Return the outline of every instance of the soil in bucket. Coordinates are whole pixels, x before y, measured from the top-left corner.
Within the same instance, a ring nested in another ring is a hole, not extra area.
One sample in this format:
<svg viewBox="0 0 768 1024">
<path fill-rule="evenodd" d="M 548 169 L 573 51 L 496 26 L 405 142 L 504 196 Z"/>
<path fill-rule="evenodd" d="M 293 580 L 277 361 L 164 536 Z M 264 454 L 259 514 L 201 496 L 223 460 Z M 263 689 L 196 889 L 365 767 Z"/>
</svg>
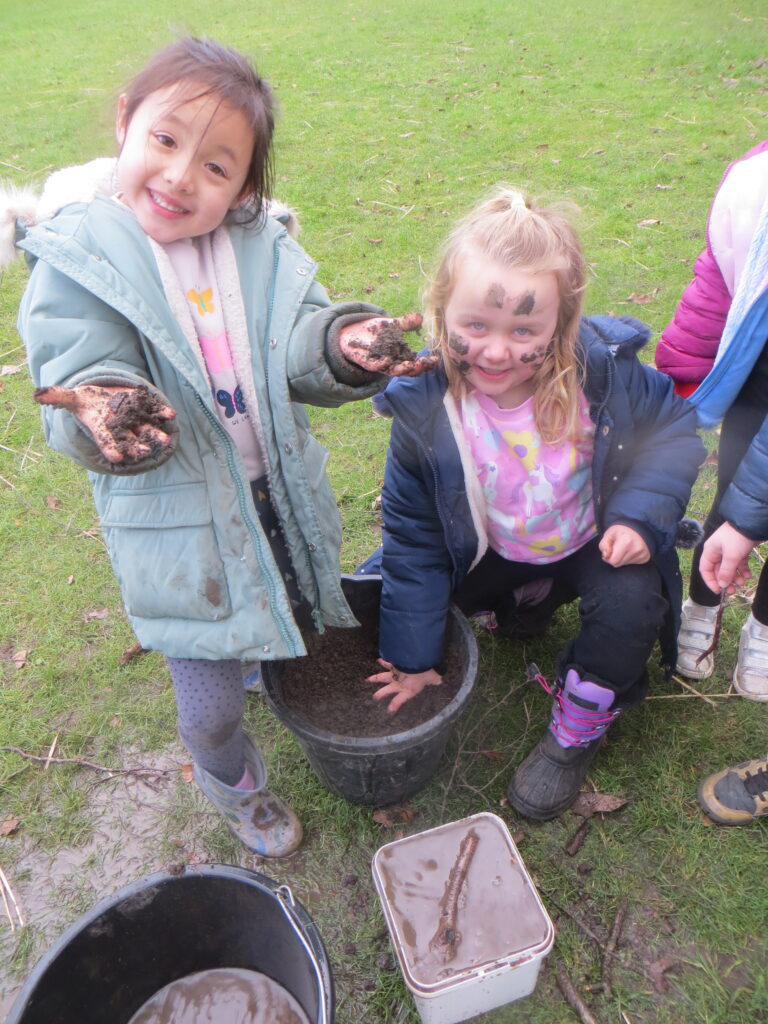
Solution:
<svg viewBox="0 0 768 1024">
<path fill-rule="evenodd" d="M 426 688 L 392 715 L 387 710 L 389 700 L 374 701 L 375 684 L 367 683 L 366 678 L 378 672 L 378 619 L 382 580 L 377 576 L 342 576 L 342 587 L 360 627 L 330 630 L 308 638 L 308 657 L 293 660 L 261 662 L 266 699 L 275 716 L 296 736 L 319 780 L 331 791 L 354 803 L 380 807 L 403 802 L 428 784 L 436 771 L 455 721 L 469 701 L 477 679 L 478 659 L 477 644 L 469 622 L 454 605 L 449 610 L 446 639 L 446 669 L 442 684 Z"/>
<path fill-rule="evenodd" d="M 427 686 L 420 694 L 408 701 L 393 715 L 388 712 L 389 697 L 379 701 L 372 699 L 378 685 L 365 682 L 368 677 L 384 670 L 378 664 L 378 611 L 372 614 L 357 613 L 360 628 L 329 628 L 322 634 L 312 634 L 307 641 L 308 659 L 297 659 L 281 663 L 282 698 L 286 706 L 299 718 L 338 735 L 364 737 L 384 736 L 413 729 L 438 715 L 455 697 L 462 682 L 463 666 L 455 644 L 449 640 L 446 650 L 446 671 L 440 686 Z"/>
</svg>

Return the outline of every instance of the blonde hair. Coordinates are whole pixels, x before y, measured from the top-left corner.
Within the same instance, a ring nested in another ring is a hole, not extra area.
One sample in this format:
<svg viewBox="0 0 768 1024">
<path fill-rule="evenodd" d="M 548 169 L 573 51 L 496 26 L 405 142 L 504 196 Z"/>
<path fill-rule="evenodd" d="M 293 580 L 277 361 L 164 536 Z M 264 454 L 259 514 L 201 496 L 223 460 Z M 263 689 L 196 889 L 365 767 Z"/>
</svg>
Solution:
<svg viewBox="0 0 768 1024">
<path fill-rule="evenodd" d="M 532 272 L 552 272 L 557 276 L 559 296 L 558 320 L 554 336 L 536 376 L 534 411 L 537 425 L 544 443 L 554 444 L 566 439 L 577 440 L 579 436 L 579 409 L 584 370 L 579 357 L 577 343 L 586 277 L 585 263 L 578 237 L 562 206 L 537 206 L 531 199 L 512 187 L 501 185 L 456 224 L 443 247 L 436 273 L 424 292 L 425 324 L 430 336 L 433 351 L 442 356 L 452 394 L 460 397 L 466 385 L 449 352 L 445 326 L 445 310 L 463 262 L 468 255 L 478 255 L 505 266 Z"/>
</svg>

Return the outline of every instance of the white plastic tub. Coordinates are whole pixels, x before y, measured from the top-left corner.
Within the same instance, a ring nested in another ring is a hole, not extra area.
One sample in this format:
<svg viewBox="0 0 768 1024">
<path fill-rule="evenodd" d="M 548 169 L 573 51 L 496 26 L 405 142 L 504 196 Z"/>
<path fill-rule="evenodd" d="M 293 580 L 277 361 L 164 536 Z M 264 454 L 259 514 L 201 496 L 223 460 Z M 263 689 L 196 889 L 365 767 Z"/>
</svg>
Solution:
<svg viewBox="0 0 768 1024">
<path fill-rule="evenodd" d="M 424 1024 L 455 1024 L 533 993 L 541 964 L 554 943 L 554 928 L 504 822 L 494 814 L 483 812 L 382 846 L 374 855 L 372 871 L 398 961 Z"/>
</svg>

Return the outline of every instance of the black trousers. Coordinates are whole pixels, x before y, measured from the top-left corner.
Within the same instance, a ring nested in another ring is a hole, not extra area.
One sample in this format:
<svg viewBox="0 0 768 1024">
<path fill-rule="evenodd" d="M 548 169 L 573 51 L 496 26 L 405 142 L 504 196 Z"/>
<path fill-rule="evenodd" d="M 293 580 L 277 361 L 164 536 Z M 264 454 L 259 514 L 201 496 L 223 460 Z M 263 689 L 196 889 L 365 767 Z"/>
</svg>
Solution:
<svg viewBox="0 0 768 1024">
<path fill-rule="evenodd" d="M 726 521 L 719 511 L 720 503 L 751 443 L 762 426 L 768 411 L 768 344 L 766 344 L 754 367 L 735 400 L 724 417 L 721 429 L 718 459 L 717 491 L 710 511 L 704 524 L 703 542 L 694 550 L 689 590 L 691 599 L 701 605 L 712 607 L 719 603 L 719 595 L 710 590 L 702 579 L 699 567 L 704 541 Z M 752 606 L 752 613 L 759 622 L 768 626 L 768 574 L 765 564 L 761 571 Z"/>
<path fill-rule="evenodd" d="M 596 537 L 577 552 L 561 560 L 540 565 L 509 561 L 490 549 L 453 596 L 455 603 L 468 615 L 485 610 L 494 610 L 501 619 L 515 606 L 512 590 L 534 580 L 552 577 L 566 600 L 580 598 L 581 631 L 559 655 L 557 670 L 561 676 L 570 668 L 576 668 L 581 677 L 612 689 L 617 694 L 616 707 L 627 708 L 643 699 L 647 689 L 646 666 L 668 609 L 659 572 L 652 562 L 615 568 L 603 561 Z"/>
</svg>

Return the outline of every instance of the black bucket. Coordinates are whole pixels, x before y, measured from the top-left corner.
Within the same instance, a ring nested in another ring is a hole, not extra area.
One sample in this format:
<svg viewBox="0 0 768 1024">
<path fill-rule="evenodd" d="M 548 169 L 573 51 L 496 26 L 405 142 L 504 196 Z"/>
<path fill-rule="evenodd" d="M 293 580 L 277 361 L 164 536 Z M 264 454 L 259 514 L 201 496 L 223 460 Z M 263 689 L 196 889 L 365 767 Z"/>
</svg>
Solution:
<svg viewBox="0 0 768 1024">
<path fill-rule="evenodd" d="M 248 969 L 263 973 L 288 990 L 300 1004 L 312 1024 L 333 1024 L 334 998 L 331 970 L 321 938 L 307 912 L 293 897 L 290 890 L 255 872 L 228 865 L 197 865 L 178 875 L 155 874 L 133 883 L 97 905 L 65 932 L 37 965 L 14 1002 L 7 1024 L 125 1024 L 161 988 L 192 973 L 224 967 Z"/>
<path fill-rule="evenodd" d="M 469 700 L 476 682 L 478 669 L 478 652 L 476 639 L 468 621 L 458 608 L 451 605 L 447 636 L 460 660 L 461 683 L 455 696 L 439 713 L 418 726 L 405 731 L 384 736 L 366 737 L 347 736 L 327 731 L 297 716 L 283 699 L 281 680 L 282 661 L 262 662 L 262 673 L 266 700 L 272 711 L 285 727 L 295 734 L 315 773 L 326 788 L 353 803 L 380 807 L 402 802 L 423 788 L 433 777 L 445 748 L 454 722 Z M 378 613 L 381 591 L 381 578 L 377 576 L 343 576 L 342 587 L 352 610 L 359 618 Z"/>
</svg>

